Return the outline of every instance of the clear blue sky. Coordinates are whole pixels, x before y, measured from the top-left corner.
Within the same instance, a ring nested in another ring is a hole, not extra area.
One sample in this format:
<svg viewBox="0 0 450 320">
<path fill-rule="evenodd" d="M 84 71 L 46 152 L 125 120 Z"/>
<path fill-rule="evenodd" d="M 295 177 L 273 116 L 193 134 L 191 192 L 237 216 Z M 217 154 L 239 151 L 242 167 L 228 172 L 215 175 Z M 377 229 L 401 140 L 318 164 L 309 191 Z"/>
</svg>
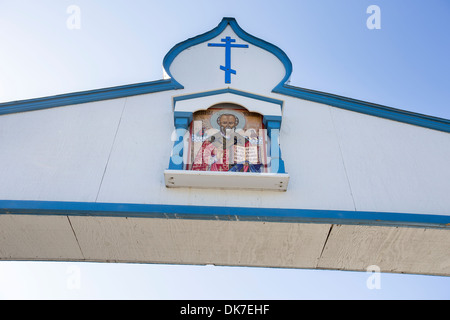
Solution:
<svg viewBox="0 0 450 320">
<path fill-rule="evenodd" d="M 411 111 L 450 119 L 450 23 L 450 2 L 446 0 L 419 0 L 399 1 L 377 0 L 256 0 L 223 1 L 211 0 L 134 1 L 78 0 L 63 1 L 47 0 L 0 0 L 0 102 L 25 99 L 162 79 L 162 58 L 176 43 L 212 29 L 225 17 L 235 17 L 244 30 L 278 46 L 286 52 L 293 64 L 292 85 L 341 95 Z M 369 290 L 365 284 L 369 274 L 333 271 L 223 267 L 136 265 L 81 263 L 34 263 L 0 262 L 0 299 L 17 298 L 171 298 L 263 299 L 332 298 L 391 299 L 401 298 L 422 299 L 450 299 L 450 278 L 426 276 L 381 274 L 381 290 Z M 366 27 L 367 7 L 374 4 L 381 8 L 381 30 L 370 30 Z M 65 11 L 71 4 L 81 8 L 81 29 L 69 30 L 65 24 L 70 15 Z M 80 285 L 73 289 L 68 284 L 74 271 L 80 275 Z"/>
</svg>

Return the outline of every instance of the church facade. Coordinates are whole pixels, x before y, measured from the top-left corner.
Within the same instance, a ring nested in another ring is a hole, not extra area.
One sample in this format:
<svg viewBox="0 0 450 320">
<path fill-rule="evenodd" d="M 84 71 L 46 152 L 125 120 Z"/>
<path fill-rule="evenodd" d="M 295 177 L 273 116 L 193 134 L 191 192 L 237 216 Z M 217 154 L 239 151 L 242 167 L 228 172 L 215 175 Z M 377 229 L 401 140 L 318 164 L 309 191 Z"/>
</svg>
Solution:
<svg viewBox="0 0 450 320">
<path fill-rule="evenodd" d="M 282 49 L 244 31 L 234 18 L 224 18 L 214 29 L 175 45 L 163 60 L 164 75 L 161 80 L 0 104 L 0 260 L 85 261 L 196 264 L 351 270 L 364 271 L 375 264 L 383 272 L 450 275 L 450 120 L 438 118 L 322 92 L 296 87 L 288 83 L 294 66 Z"/>
</svg>

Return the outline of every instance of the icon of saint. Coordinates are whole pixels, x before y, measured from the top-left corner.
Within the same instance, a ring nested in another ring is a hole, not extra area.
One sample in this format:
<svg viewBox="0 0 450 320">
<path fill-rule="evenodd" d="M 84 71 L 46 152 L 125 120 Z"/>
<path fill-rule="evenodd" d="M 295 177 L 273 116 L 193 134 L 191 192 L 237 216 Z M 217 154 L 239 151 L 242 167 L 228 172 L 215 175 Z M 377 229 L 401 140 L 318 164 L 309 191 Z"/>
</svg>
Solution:
<svg viewBox="0 0 450 320">
<path fill-rule="evenodd" d="M 211 117 L 210 121 L 215 124 L 218 123 L 214 127 L 218 130 L 204 141 L 200 149 L 195 156 L 194 162 L 192 166 L 192 170 L 203 171 L 220 171 L 243 172 L 261 172 L 261 165 L 258 161 L 258 150 L 256 145 L 253 146 L 249 139 L 254 139 L 254 137 L 246 137 L 237 132 L 236 128 L 243 129 L 243 124 L 239 122 L 245 122 L 245 118 L 234 111 L 221 110 Z M 256 134 L 256 130 L 252 130 L 252 135 Z"/>
</svg>

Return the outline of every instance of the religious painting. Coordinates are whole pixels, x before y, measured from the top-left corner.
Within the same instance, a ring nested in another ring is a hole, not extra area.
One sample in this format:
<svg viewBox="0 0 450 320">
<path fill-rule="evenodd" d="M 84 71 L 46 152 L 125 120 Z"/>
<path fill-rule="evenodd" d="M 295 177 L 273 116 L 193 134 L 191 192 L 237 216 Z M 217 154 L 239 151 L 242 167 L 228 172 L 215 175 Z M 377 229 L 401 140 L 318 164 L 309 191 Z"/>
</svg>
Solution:
<svg viewBox="0 0 450 320">
<path fill-rule="evenodd" d="M 263 127 L 263 120 L 261 114 L 251 112 L 241 107 L 231 104 L 221 104 L 205 110 L 194 112 L 190 129 L 191 137 L 189 145 L 187 158 L 188 160 L 186 170 L 205 171 L 244 172 L 253 172 L 258 173 L 267 172 L 266 141 L 267 141 L 266 132 Z"/>
</svg>

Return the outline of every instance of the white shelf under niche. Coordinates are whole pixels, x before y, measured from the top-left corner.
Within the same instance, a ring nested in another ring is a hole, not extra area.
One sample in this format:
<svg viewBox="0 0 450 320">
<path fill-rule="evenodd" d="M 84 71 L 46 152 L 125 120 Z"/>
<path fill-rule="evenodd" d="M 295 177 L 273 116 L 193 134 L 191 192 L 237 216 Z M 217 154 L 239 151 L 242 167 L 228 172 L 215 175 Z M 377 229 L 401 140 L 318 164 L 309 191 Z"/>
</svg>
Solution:
<svg viewBox="0 0 450 320">
<path fill-rule="evenodd" d="M 184 188 L 188 187 L 208 189 L 215 188 L 213 189 L 258 190 L 286 191 L 288 186 L 289 176 L 287 173 L 282 174 L 274 173 L 261 173 L 239 172 L 227 172 L 205 171 L 173 170 L 165 170 L 164 173 L 166 187 L 171 188 Z"/>
</svg>

